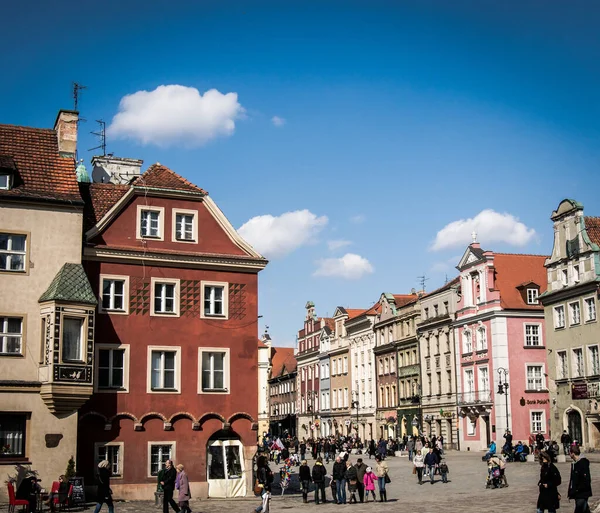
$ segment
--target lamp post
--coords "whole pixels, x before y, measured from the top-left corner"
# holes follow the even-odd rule
[[[355,398],[352,402],[351,404],[351,408],[356,408],[356,433],[357,439],[359,436],[359,400],[358,392],[355,393]]]
[[[313,410],[314,398],[316,394],[317,393],[313,390],[309,390],[307,394],[308,403],[307,410],[310,412],[311,416],[311,437],[313,434],[313,430],[312,426],[314,423],[314,412]]]
[[[279,405],[276,405],[274,408],[274,417],[277,418],[279,414]],[[278,429],[277,430],[277,436],[279,436],[280,435],[279,430],[279,426],[281,425],[278,421],[277,425]]]
[[[508,393],[509,385],[507,375],[508,377],[508,370],[502,367],[497,370],[499,377],[498,390],[498,394],[505,396],[506,420],[506,430],[509,431],[508,406]],[[503,378],[504,376],[504,382]]]

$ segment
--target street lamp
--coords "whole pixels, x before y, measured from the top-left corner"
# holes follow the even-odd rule
[[[307,396],[308,402],[307,409],[311,414],[311,437],[312,435],[313,428],[312,427],[314,423],[314,410],[313,412],[314,397],[316,396],[316,392],[313,390],[309,391],[308,390]]]
[[[499,377],[498,390],[498,394],[503,395],[503,393],[505,397],[506,419],[506,430],[509,431],[508,407],[508,393],[509,385],[507,377],[508,375],[508,370],[502,367],[497,370]],[[501,379],[504,375],[504,381]]]
[[[356,392],[355,398],[352,402],[351,404],[351,408],[356,408],[356,433],[357,439],[359,436],[359,400],[358,392]]]

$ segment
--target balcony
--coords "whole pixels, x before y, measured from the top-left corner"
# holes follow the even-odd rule
[[[479,391],[465,392],[458,395],[458,399],[459,415],[472,417],[485,416],[490,415],[492,404],[493,404],[492,393],[490,390]]]

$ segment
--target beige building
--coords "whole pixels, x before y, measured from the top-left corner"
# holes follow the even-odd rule
[[[600,448],[600,327],[598,321],[598,284],[600,280],[600,217],[584,217],[582,204],[566,198],[550,216],[554,224],[554,244],[552,254],[545,262],[548,278],[548,290],[539,297],[544,307],[546,326],[546,342],[548,350],[548,369],[551,415],[551,433],[553,439],[558,440],[565,429],[586,448]]]
[[[83,208],[77,181],[74,157],[77,134],[77,112],[60,111],[54,130],[0,125],[0,440],[0,474],[13,477],[17,465],[28,467],[49,484],[65,472],[69,458],[77,455],[77,410],[92,393],[92,358],[93,352],[95,297],[81,265],[81,251]],[[77,168],[83,179],[89,179],[83,168]]]
[[[351,388],[350,360],[349,343],[346,332],[345,322],[355,313],[360,312],[341,307],[337,307],[333,316],[334,326],[334,331],[330,337],[330,349],[329,353],[331,413],[331,418],[333,425],[333,432],[345,435],[356,433],[351,417],[351,409],[352,405]]]
[[[458,296],[456,291],[460,279],[456,278],[440,288],[422,297],[420,301],[421,319],[417,326],[420,348],[419,352],[422,377],[422,388],[421,401],[424,433],[428,436],[443,436],[445,448],[458,448],[456,396],[457,390],[455,359],[455,349],[453,323],[455,315]]]

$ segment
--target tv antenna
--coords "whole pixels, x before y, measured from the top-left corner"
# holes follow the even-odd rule
[[[98,132],[89,132],[93,135],[97,136],[100,140],[100,145],[90,149],[87,151],[92,151],[98,149],[102,149],[102,156],[106,156],[106,135],[105,131],[106,127],[106,122],[101,119],[96,121],[100,127]]]
[[[424,275],[421,276],[418,276],[417,278],[421,288],[421,291],[425,291],[425,287],[426,281],[430,280]]]
[[[74,110],[78,112],[78,107],[80,95],[80,91],[87,88],[88,87],[80,84],[81,83],[73,82],[73,90]]]

